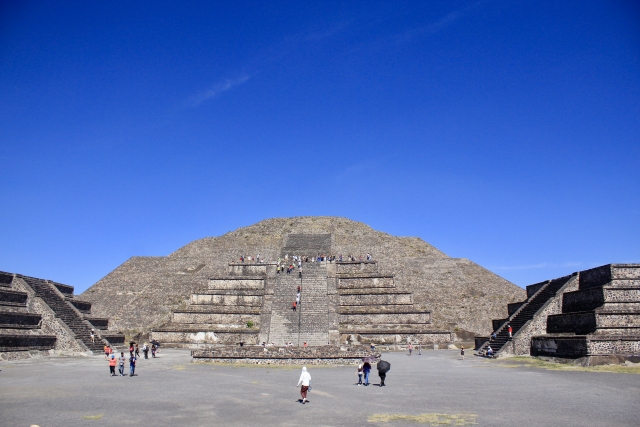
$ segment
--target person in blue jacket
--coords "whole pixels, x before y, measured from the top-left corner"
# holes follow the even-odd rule
[[[371,366],[369,362],[365,362],[363,366],[363,370],[365,379],[365,381],[364,385],[367,386],[369,385],[369,375],[371,370]]]

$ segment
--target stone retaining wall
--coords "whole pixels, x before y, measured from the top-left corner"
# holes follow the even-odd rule
[[[264,289],[265,283],[264,278],[247,278],[243,277],[238,279],[230,278],[210,278],[208,281],[208,289],[213,290],[224,290],[228,289],[230,290],[241,289],[245,290],[249,289],[260,290]]]
[[[157,340],[167,346],[174,347],[199,347],[204,344],[228,344],[235,345],[241,342],[248,344],[259,344],[258,336],[259,331],[255,329],[247,329],[243,330],[233,331],[155,331],[151,332],[151,338]]]
[[[364,325],[373,324],[428,324],[431,319],[431,314],[428,312],[417,312],[415,313],[369,313],[347,314],[340,314],[340,324]]]
[[[339,299],[339,304],[343,306],[365,306],[388,305],[399,304],[403,305],[407,304],[408,305],[412,304],[412,297],[410,293],[391,293],[387,294],[340,294]]]
[[[378,271],[377,262],[373,261],[353,262],[344,261],[342,262],[336,262],[336,274],[365,273],[374,273]]]
[[[204,361],[230,363],[273,364],[293,365],[304,364],[312,365],[321,364],[354,364],[366,357],[372,356],[377,358],[381,357],[379,353],[372,353],[367,347],[356,347],[319,346],[306,348],[298,347],[270,347],[264,348],[260,346],[245,347],[219,347],[192,351],[193,362],[200,362]]]
[[[242,295],[208,294],[191,294],[190,300],[190,304],[205,305],[232,306],[261,306],[262,302],[262,295]]]
[[[349,289],[372,288],[395,288],[394,278],[391,276],[382,276],[372,277],[366,276],[368,277],[338,277],[338,289]]]
[[[240,263],[241,264],[230,263],[228,266],[228,271],[230,275],[247,276],[253,276],[266,275],[268,266],[273,264],[262,263],[258,264]]]
[[[255,314],[231,313],[209,313],[187,312],[181,312],[177,311],[173,313],[173,322],[178,323],[187,324],[191,323],[228,325],[232,324],[239,325],[246,325],[246,323],[250,321],[259,326],[260,318],[259,313]]]
[[[349,343],[352,344],[365,344],[386,345],[406,345],[409,341],[413,344],[427,345],[431,345],[435,343],[452,343],[455,338],[455,334],[450,332],[434,332],[430,333],[368,333],[342,334],[339,341],[343,344]]]

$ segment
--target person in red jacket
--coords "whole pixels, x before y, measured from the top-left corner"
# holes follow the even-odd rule
[[[110,373],[111,376],[116,376],[115,369],[117,362],[116,358],[115,360],[115,355],[112,354],[109,359],[109,363]]]
[[[509,338],[512,338],[512,334],[513,330],[511,326],[512,325],[508,325],[508,330]]]

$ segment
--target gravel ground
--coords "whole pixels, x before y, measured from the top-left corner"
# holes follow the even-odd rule
[[[107,363],[102,356],[42,358],[0,363],[0,426],[112,426],[119,425],[158,426],[385,426],[436,425],[525,426],[640,426],[640,375],[617,373],[579,371],[559,371],[468,356],[463,362],[456,351],[425,351],[421,356],[391,353],[382,356],[392,364],[384,389],[379,387],[377,373],[373,373],[371,387],[356,387],[355,367],[309,367],[313,389],[309,396],[310,404],[300,405],[297,384],[300,367],[235,366],[216,364],[193,364],[188,350],[164,349],[158,359],[140,360],[135,377],[109,377]]]

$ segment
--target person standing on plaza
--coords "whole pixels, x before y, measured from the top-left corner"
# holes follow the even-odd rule
[[[377,363],[377,367],[380,379],[380,387],[386,386],[385,385],[386,374],[390,369],[390,365],[387,361],[381,360]]]
[[[408,346],[409,356],[413,355],[412,354],[413,347],[410,341],[408,344]]]
[[[464,346],[461,346],[461,352],[462,360],[464,360],[465,352]]]
[[[124,376],[124,371],[126,359],[123,352],[122,351],[118,361],[119,363],[119,372],[120,376]]]
[[[139,358],[140,356],[139,346],[136,342],[135,349],[135,354],[136,358]]]
[[[110,375],[112,376],[116,376],[115,371],[115,367],[117,362],[114,355],[112,354],[109,360]]]
[[[307,391],[309,390],[311,378],[310,374],[307,371],[307,367],[302,367],[302,371],[297,385],[301,387],[300,393],[302,398],[301,403],[305,404],[307,401]]]
[[[130,352],[130,356],[133,356],[134,354],[134,348],[133,343],[130,343],[129,352]]]
[[[360,386],[362,386],[363,370],[363,365],[359,363],[357,371],[358,381],[357,385]]]
[[[365,381],[364,386],[368,386],[369,384],[369,377],[371,369],[371,366],[369,362],[365,362],[363,365],[363,370]]]
[[[144,359],[148,359],[148,354],[149,348],[146,342],[145,342],[143,346],[143,349]]]
[[[131,377],[135,375],[136,360],[137,360],[135,355],[132,354],[129,359],[130,373],[130,375]]]

